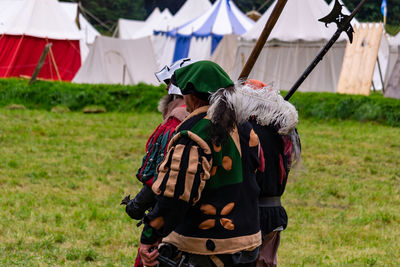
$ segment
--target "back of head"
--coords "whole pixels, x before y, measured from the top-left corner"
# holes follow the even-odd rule
[[[223,142],[228,133],[234,129],[235,125],[235,112],[233,107],[226,99],[226,95],[234,93],[234,84],[225,71],[216,63],[209,61],[199,61],[188,66],[175,71],[172,82],[177,84],[182,90],[182,94],[185,95],[191,94],[211,105],[208,111],[208,115],[213,123],[213,126],[211,130],[211,137],[214,143],[219,144]]]

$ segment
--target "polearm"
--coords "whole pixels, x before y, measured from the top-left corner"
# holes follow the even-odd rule
[[[288,0],[278,0],[278,1],[269,18],[257,42],[240,75],[238,79],[241,80],[245,80],[247,79],[257,60],[270,34],[281,14]]]
[[[304,72],[289,91],[285,98],[287,102],[296,91],[317,65],[321,61],[325,55],[333,45],[338,39],[342,32],[346,32],[350,40],[351,44],[354,30],[351,25],[351,21],[360,10],[367,0],[362,0],[355,9],[350,15],[345,15],[341,13],[342,5],[336,0],[335,1],[335,5],[333,11],[327,16],[319,20],[320,21],[325,22],[326,25],[333,22],[337,24],[338,28],[334,35],[320,52],[308,68]]]

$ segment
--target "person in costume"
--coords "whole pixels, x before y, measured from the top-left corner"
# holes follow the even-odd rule
[[[160,164],[163,159],[170,141],[174,134],[176,126],[179,125],[188,114],[180,89],[170,83],[173,72],[178,69],[194,62],[187,58],[178,61],[170,66],[166,66],[161,70],[155,74],[159,82],[164,82],[167,86],[168,94],[162,98],[159,102],[158,110],[163,114],[163,122],[159,124],[146,143],[146,154],[143,158],[142,164],[136,175],[143,184],[141,191],[137,194],[135,198],[126,202],[126,213],[133,219],[138,220],[142,220],[146,211],[153,207],[155,203],[155,195],[150,188],[157,178],[156,167]],[[135,262],[135,267],[142,267],[143,265],[138,252]]]
[[[189,115],[176,129],[176,134],[170,142],[167,154],[158,169],[158,177],[152,187],[157,196],[156,206],[144,218],[144,228],[142,232],[140,251],[145,266],[156,266],[159,253],[157,248],[158,240],[162,238],[162,242],[177,248],[180,252],[177,258],[193,266],[251,266],[258,256],[258,248],[261,244],[261,234],[259,225],[258,202],[259,189],[254,175],[259,165],[259,139],[248,122],[238,126],[235,120],[235,112],[232,105],[226,101],[228,95],[234,93],[234,84],[226,73],[216,64],[210,61],[200,61],[175,71],[171,82],[181,88]],[[160,253],[163,246],[159,246]]]
[[[231,101],[235,103],[238,121],[245,121],[249,120],[258,136],[261,144],[265,161],[265,168],[264,172],[257,172],[257,181],[261,189],[259,202],[260,210],[260,224],[263,236],[263,242],[260,251],[260,255],[256,263],[256,267],[277,266],[277,252],[280,242],[280,232],[287,228],[288,218],[285,210],[281,203],[280,199],[284,192],[289,172],[294,162],[299,161],[301,148],[299,136],[297,132],[296,127],[298,120],[298,115],[294,106],[283,99],[278,90],[276,90],[264,83],[256,80],[248,80],[242,85],[238,85],[236,89],[236,93]]]

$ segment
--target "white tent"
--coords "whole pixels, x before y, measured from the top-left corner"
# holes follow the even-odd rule
[[[117,29],[115,34],[118,38],[123,39],[133,39],[134,34],[142,27],[145,25],[145,21],[135,20],[125,19],[119,18],[118,23]]]
[[[392,73],[397,59],[399,54],[398,53],[398,48],[400,45],[400,31],[396,36],[388,38],[389,46],[389,51],[390,49],[389,55],[387,69],[385,77],[385,86],[388,83]]]
[[[202,15],[210,9],[212,5],[209,0],[187,0],[184,4],[173,17],[173,18],[169,20],[167,24],[159,25],[154,31],[162,32],[166,32],[171,30],[184,24],[189,22],[198,17]]]
[[[271,33],[270,37],[249,77],[269,83],[273,83],[277,88],[287,90],[292,86],[326,43],[333,35],[336,30],[336,25],[330,25],[327,29],[324,24],[317,20],[329,14],[331,10],[324,0],[290,0],[286,5],[275,27]],[[346,37],[343,33],[338,41],[302,85],[299,90],[306,91],[328,91],[335,92],[341,69],[346,43]],[[252,29],[242,36],[236,56],[235,65],[235,69],[231,74],[233,78],[237,78],[243,67],[263,29],[277,2],[276,0],[272,5],[258,21]]]
[[[391,44],[397,45],[395,44],[400,45],[400,32],[392,39]]]
[[[202,15],[208,11],[212,6],[209,0],[187,0],[171,20],[166,24],[161,25],[155,29],[155,32],[165,32],[175,28],[191,21]],[[158,60],[161,67],[165,65],[171,64],[173,60],[174,51],[175,47],[175,38],[166,36],[164,35],[158,34],[153,36],[153,45]]]
[[[57,0],[25,0],[15,2],[15,6],[9,2],[6,11],[1,12],[1,16],[0,61],[0,77],[6,77],[19,76],[23,75],[28,76],[32,75],[34,69],[46,44],[51,43],[53,44],[38,77],[48,79],[71,80],[81,65],[81,52],[79,48],[80,41],[82,38],[78,28],[61,6]]]
[[[24,2],[23,0],[0,0],[0,35],[5,31],[6,25],[10,23],[11,19],[14,17],[19,17],[19,10],[22,10]],[[80,45],[82,61],[83,62],[89,52],[88,45],[93,43],[96,36],[101,35],[86,19],[81,13],[79,19],[81,29],[79,30],[81,34],[80,37]],[[77,3],[62,2],[58,2],[63,9],[66,13],[69,19],[68,25],[63,27],[69,27],[72,25],[76,25],[76,18],[78,7]]]
[[[168,23],[173,17],[169,10],[170,9],[165,9],[162,13],[158,7],[156,7],[153,11],[148,17],[145,21],[134,20],[124,19],[119,19],[118,24],[117,32],[120,39],[136,39],[153,35],[154,30]]]
[[[217,0],[209,10],[199,17],[172,30],[167,32],[159,33],[176,39],[173,61],[176,61],[182,58],[189,57],[195,60],[200,60],[209,59],[212,53],[222,39],[224,35],[233,34],[242,34],[248,31],[255,23],[239,10],[232,0]]]
[[[82,14],[79,14],[79,18],[80,30],[82,34],[84,40],[86,44],[92,44],[95,40],[96,36],[99,36],[100,34],[86,19]],[[61,5],[67,13],[70,19],[74,21],[76,20],[76,18],[78,10],[78,5],[77,3],[67,2],[60,2]]]
[[[89,54],[85,62],[73,80],[73,82],[80,83],[93,83],[116,84],[136,84],[140,82],[151,84],[158,84],[154,74],[158,69],[152,47],[151,41],[149,37],[132,40],[124,40],[113,38],[101,36],[97,37]]]
[[[235,70],[235,62],[237,53],[239,41],[239,36],[235,35],[226,35],[221,41],[220,43],[211,57],[210,60],[219,64],[228,74],[232,74]],[[237,77],[233,77],[231,78],[235,78]]]
[[[81,37],[78,29],[65,11],[61,6],[58,1],[54,0],[39,1],[35,0],[27,1],[15,0],[16,6],[10,6],[10,12],[7,20],[5,23],[6,34],[17,35],[22,35],[20,34],[45,38],[60,39],[80,39]]]
[[[17,15],[18,10],[20,10],[22,6],[23,2],[23,0],[0,0],[0,34],[2,34],[6,28],[6,26],[13,17]]]

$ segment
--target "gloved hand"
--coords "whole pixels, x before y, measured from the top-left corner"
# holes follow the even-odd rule
[[[151,189],[145,185],[141,190],[135,197],[134,199],[130,199],[130,195],[126,197],[122,200],[121,205],[126,205],[126,212],[131,218],[136,220],[140,220],[145,216],[145,212],[154,206],[156,202],[155,195]]]

